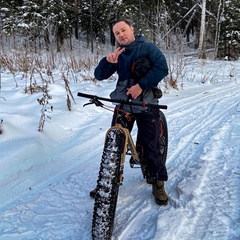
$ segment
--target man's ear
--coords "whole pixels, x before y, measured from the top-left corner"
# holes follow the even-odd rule
[[[134,29],[131,25],[131,29],[134,33]]]

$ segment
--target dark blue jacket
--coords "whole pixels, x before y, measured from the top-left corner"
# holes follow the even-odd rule
[[[158,83],[168,74],[168,67],[164,56],[158,47],[154,44],[150,42],[146,42],[143,36],[139,35],[141,36],[136,37],[136,40],[130,44],[125,46],[123,44],[119,47],[125,47],[125,51],[118,57],[118,63],[109,63],[105,57],[101,60],[95,70],[94,75],[97,80],[102,80],[107,79],[116,72],[118,73],[118,81],[124,81],[128,79],[132,78],[132,66],[135,61],[140,58],[148,58],[153,64],[152,68],[144,77],[140,79],[138,83],[143,90],[156,88]]]

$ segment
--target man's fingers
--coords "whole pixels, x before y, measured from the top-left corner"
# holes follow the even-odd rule
[[[118,47],[115,52],[116,56],[118,57],[121,53],[125,51],[125,48],[122,48],[122,49],[119,47]]]
[[[123,48],[118,52],[118,56],[123,52],[125,51],[125,48]]]
[[[118,46],[114,52],[115,54],[119,54],[117,53],[119,52],[121,48],[119,47]]]
[[[111,63],[117,63],[119,55],[126,49],[124,48],[120,49],[120,47],[119,47],[113,52],[108,54],[107,57],[107,61]]]

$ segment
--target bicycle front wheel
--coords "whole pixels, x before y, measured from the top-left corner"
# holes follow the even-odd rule
[[[125,132],[121,128],[113,127],[107,132],[106,136],[100,168],[97,184],[95,200],[93,215],[92,226],[92,239],[95,240],[110,240],[112,235],[118,195],[119,187],[120,184],[121,164],[127,140]]]

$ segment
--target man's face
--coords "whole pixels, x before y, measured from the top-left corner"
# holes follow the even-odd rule
[[[116,23],[113,27],[113,32],[115,37],[117,41],[120,45],[127,45],[131,43],[135,40],[134,31],[133,27],[130,26],[123,21]]]

